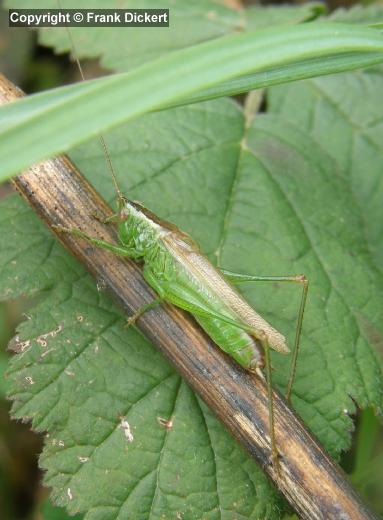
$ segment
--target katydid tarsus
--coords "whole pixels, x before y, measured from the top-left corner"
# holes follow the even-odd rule
[[[204,255],[191,237],[172,224],[158,218],[140,203],[128,200],[119,187],[104,138],[100,136],[101,142],[116,190],[118,206],[118,212],[104,220],[104,224],[115,224],[118,229],[119,244],[112,244],[83,233],[80,229],[56,227],[58,231],[72,234],[86,240],[98,248],[105,249],[116,255],[127,257],[135,261],[143,262],[143,276],[159,297],[138,310],[128,319],[128,325],[132,325],[143,313],[164,302],[171,303],[191,313],[200,325],[216,344],[246,369],[263,378],[263,371],[265,368],[268,393],[270,444],[272,465],[278,470],[278,452],[275,441],[270,353],[270,348],[282,353],[289,353],[285,337],[264,320],[242,297],[232,285],[247,282],[295,282],[302,285],[302,293],[286,396],[290,400],[300,342],[302,323],[308,288],[308,279],[304,276],[255,276],[235,273],[214,267]],[[85,79],[76,51],[73,39],[67,27],[73,54],[83,80]]]

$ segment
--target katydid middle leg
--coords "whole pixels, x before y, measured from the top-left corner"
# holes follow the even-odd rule
[[[294,346],[292,354],[290,373],[286,393],[286,398],[288,402],[290,402],[293,383],[295,378],[298,353],[299,353],[301,335],[304,312],[307,299],[308,287],[309,283],[307,278],[303,275],[289,276],[255,276],[236,273],[221,269],[221,271],[228,280],[234,283],[240,283],[258,281],[265,282],[269,281],[274,282],[294,282],[302,284],[302,293],[298,317],[295,338]]]
[[[137,320],[139,318],[146,312],[152,309],[161,304],[164,300],[163,298],[158,298],[147,304],[145,304],[136,311],[132,316],[128,318],[127,325],[128,326],[130,326],[134,324]]]

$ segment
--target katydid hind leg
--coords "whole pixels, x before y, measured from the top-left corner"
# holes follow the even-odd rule
[[[271,456],[272,464],[277,476],[280,476],[279,458],[278,451],[276,445],[275,435],[274,412],[273,390],[272,387],[272,370],[270,356],[270,349],[266,333],[260,331],[259,335],[259,339],[261,342],[265,355],[265,363],[266,379],[268,399],[269,426],[269,430],[271,450]]]
[[[286,393],[286,398],[288,402],[290,402],[292,389],[296,373],[297,360],[300,347],[303,319],[307,298],[309,282],[305,275],[287,276],[256,276],[237,273],[221,269],[221,271],[228,280],[234,283],[240,283],[258,281],[265,282],[269,281],[274,282],[293,282],[302,284],[302,292],[298,316],[294,343],[294,347],[292,353],[290,371]]]
[[[302,293],[299,312],[298,316],[294,346],[292,354],[291,363],[290,373],[286,393],[286,398],[288,402],[290,402],[292,389],[296,373],[297,360],[300,346],[301,334],[302,329],[303,319],[307,298],[309,283],[307,277],[301,277],[302,289]]]

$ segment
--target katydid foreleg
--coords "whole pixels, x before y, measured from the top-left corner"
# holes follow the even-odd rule
[[[54,230],[60,233],[65,233],[76,236],[80,237],[89,242],[96,247],[102,249],[107,250],[118,256],[129,257],[133,259],[139,257],[136,251],[132,248],[128,248],[125,246],[119,246],[94,237],[88,235],[79,229],[75,228],[67,228],[60,226],[52,226]]]
[[[55,229],[60,232],[64,232],[76,236],[80,237],[94,245],[95,247],[107,250],[119,256],[134,258],[137,254],[133,249],[129,249],[125,246],[118,246],[90,236],[78,229],[72,228],[66,228],[55,225]],[[150,310],[163,302],[164,298],[160,297],[147,304],[144,305],[139,309],[128,319],[127,324],[129,326],[135,323],[139,317],[149,310]],[[119,216],[119,214],[109,216],[109,222],[114,222],[110,218]]]
[[[107,224],[118,224],[124,222],[128,217],[128,216],[119,212],[120,213],[113,214],[106,218],[102,217],[96,213],[93,213],[92,216],[95,219],[99,222],[106,225]]]
[[[286,398],[288,402],[290,402],[293,383],[295,378],[297,361],[299,351],[303,319],[307,297],[309,282],[307,278],[303,275],[289,276],[255,276],[236,273],[221,269],[221,271],[228,280],[234,283],[240,283],[258,281],[265,282],[269,281],[276,282],[296,282],[302,284],[302,292],[298,317],[293,351],[292,355],[290,372],[286,392]]]

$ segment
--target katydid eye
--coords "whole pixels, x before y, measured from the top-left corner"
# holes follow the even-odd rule
[[[126,221],[129,217],[129,209],[126,207],[124,207],[120,212],[120,220],[122,221]]]

